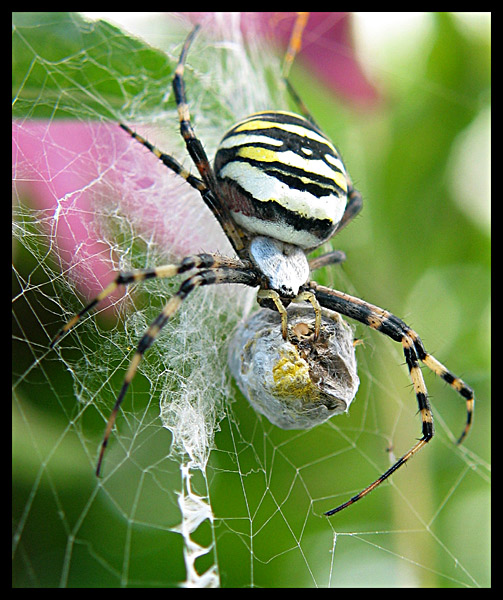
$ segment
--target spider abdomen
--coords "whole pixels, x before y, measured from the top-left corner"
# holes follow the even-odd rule
[[[242,229],[255,235],[263,235],[295,245],[307,250],[315,248],[331,237],[342,217],[347,203],[348,179],[344,165],[336,148],[317,128],[304,118],[289,112],[269,111],[254,114],[236,124],[226,133],[217,150],[214,167],[222,201],[229,207],[232,217]]]

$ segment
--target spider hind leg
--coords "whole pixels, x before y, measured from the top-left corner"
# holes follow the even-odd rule
[[[464,429],[458,440],[458,444],[462,442],[468,433],[473,420],[474,398],[473,390],[426,351],[418,334],[409,327],[399,318],[385,310],[362,300],[339,291],[324,287],[312,281],[310,286],[321,306],[329,309],[356,320],[380,332],[394,340],[401,343],[414,389],[422,422],[422,438],[404,455],[382,475],[358,494],[340,506],[325,513],[328,517],[359,500],[369,493],[405,463],[427,443],[431,440],[434,434],[433,417],[424,380],[419,364],[421,362],[445,381],[465,399],[467,415]]]

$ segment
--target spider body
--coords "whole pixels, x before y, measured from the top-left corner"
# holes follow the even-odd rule
[[[214,162],[214,170],[221,199],[229,211],[230,217],[241,230],[245,243],[241,256],[250,260],[260,274],[262,287],[277,293],[284,306],[298,295],[301,287],[308,282],[309,264],[305,253],[316,248],[333,235],[346,209],[348,190],[351,186],[344,165],[336,148],[324,134],[304,117],[284,111],[267,111],[253,114],[236,124],[225,134],[218,147]],[[261,298],[262,305],[271,306],[270,298]]]
[[[165,323],[173,316],[187,296],[201,286],[219,284],[239,283],[258,289],[257,300],[262,306],[280,312],[282,338],[286,343],[295,334],[289,327],[286,307],[292,302],[308,301],[314,312],[312,342],[316,344],[322,333],[322,307],[360,322],[401,344],[413,386],[422,422],[422,437],[381,476],[348,501],[324,514],[332,515],[364,497],[405,463],[434,436],[433,418],[426,387],[420,367],[421,362],[457,391],[466,402],[466,422],[458,443],[462,442],[471,427],[474,403],[473,390],[426,351],[417,333],[390,312],[343,292],[324,287],[309,279],[310,271],[343,261],[345,257],[341,251],[333,251],[309,261],[306,254],[337,233],[351,221],[362,207],[362,197],[354,188],[336,148],[320,130],[290,86],[303,116],[281,111],[270,111],[254,114],[236,124],[221,140],[212,168],[202,145],[192,128],[183,77],[186,57],[197,30],[197,25],[185,41],[173,79],[173,90],[178,112],[180,132],[200,177],[193,175],[173,157],[161,151],[125,124],[119,125],[197,191],[222,228],[235,252],[235,258],[215,254],[200,254],[184,258],[181,262],[118,275],[100,294],[64,325],[51,343],[51,348],[91,309],[118,287],[151,278],[166,278],[192,271],[139,341],[106,427],[96,471],[99,475],[104,454],[118,411],[144,354],[153,343]],[[294,31],[292,47],[300,45]]]

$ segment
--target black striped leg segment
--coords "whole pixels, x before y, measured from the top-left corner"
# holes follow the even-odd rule
[[[188,51],[200,27],[196,25],[185,41],[173,79],[172,85],[178,112],[180,127],[180,132],[185,142],[187,150],[199,173],[205,185],[211,193],[212,210],[237,252],[243,250],[244,246],[242,233],[238,229],[231,216],[227,206],[220,201],[218,194],[218,187],[215,176],[201,142],[196,136],[190,121],[190,114],[185,92],[184,75],[185,63]]]
[[[59,340],[73,328],[83,316],[111,294],[119,287],[148,279],[159,278],[169,278],[186,272],[193,269],[209,269],[221,267],[240,269],[252,266],[249,263],[219,255],[207,254],[199,254],[184,258],[179,264],[169,264],[150,269],[141,270],[125,273],[119,273],[115,279],[106,287],[88,304],[83,309],[64,325],[52,341],[49,347],[53,348]]]
[[[187,170],[173,157],[163,152],[139,134],[133,131],[130,127],[122,123],[118,125],[134,139],[144,146],[160,160],[164,165],[187,181],[192,187],[201,193],[206,191],[207,187],[202,180],[194,176]]]
[[[257,276],[245,268],[237,268],[225,266],[200,271],[182,283],[177,293],[167,302],[162,311],[151,324],[139,343],[128,368],[120,391],[108,421],[101,447],[96,469],[96,475],[99,476],[104,454],[118,411],[145,352],[154,342],[159,333],[166,323],[176,312],[187,296],[198,287],[207,285],[237,283],[255,287],[258,283]]]
[[[213,190],[216,188],[216,181],[207,156],[201,143],[196,136],[192,127],[190,119],[190,114],[186,97],[184,79],[183,80],[186,59],[188,51],[200,27],[196,25],[187,38],[184,44],[175,73],[172,84],[178,112],[180,127],[180,132],[185,142],[189,154],[197,168],[203,180],[207,187]]]
[[[223,210],[220,201],[216,199],[214,192],[208,188],[206,184],[200,179],[192,174],[186,169],[173,157],[163,152],[143,137],[134,131],[127,125],[121,123],[118,125],[134,139],[144,146],[151,152],[167,167],[185,180],[190,185],[200,193],[204,202],[211,211],[228,237],[236,252],[240,252],[244,246],[241,235],[239,234],[226,209]]]
[[[465,426],[462,433],[457,442],[461,443],[467,435],[471,425],[474,407],[474,395],[472,389],[425,350],[424,346],[417,333],[410,328],[401,320],[389,312],[350,295],[310,282],[310,286],[321,306],[356,320],[386,335],[392,339],[402,344],[406,361],[413,384],[422,421],[422,438],[388,470],[375,481],[359,493],[340,506],[327,512],[327,516],[332,515],[364,497],[410,459],[417,452],[433,437],[434,431],[432,414],[425,384],[419,365],[420,361],[445,381],[466,400],[467,416]]]

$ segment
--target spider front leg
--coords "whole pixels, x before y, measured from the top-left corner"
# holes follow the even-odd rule
[[[314,293],[321,306],[356,320],[386,335],[392,339],[402,344],[406,361],[413,384],[422,421],[422,438],[404,455],[382,475],[358,494],[340,506],[325,513],[328,517],[359,500],[369,493],[412,457],[417,452],[430,441],[434,434],[432,411],[429,403],[426,386],[419,365],[420,361],[445,381],[466,400],[467,416],[465,426],[461,435],[457,441],[459,445],[467,435],[472,423],[474,404],[474,391],[425,350],[422,342],[417,333],[405,324],[402,320],[385,310],[342,292],[321,286],[314,282],[310,282],[310,288]]]
[[[151,152],[167,167],[181,177],[190,185],[200,193],[203,200],[218,221],[237,254],[242,256],[244,248],[244,234],[236,225],[231,216],[227,206],[220,200],[216,179],[202,144],[196,136],[190,121],[190,114],[185,91],[184,75],[185,63],[189,49],[200,27],[196,25],[187,38],[183,46],[175,72],[172,85],[178,113],[180,126],[180,132],[184,140],[188,152],[202,179],[194,176],[186,169],[172,156],[160,150],[143,137],[135,132],[128,126],[122,123],[118,124],[122,129]]]
[[[215,217],[224,231],[237,254],[243,250],[244,246],[241,234],[236,228],[236,226],[230,217],[227,210],[222,204],[216,195],[207,186],[202,180],[193,175],[186,169],[172,156],[162,151],[142,136],[135,132],[127,125],[119,122],[119,126],[134,139],[145,147],[167,167],[172,171],[181,177],[193,188],[199,192],[203,200]]]
[[[184,74],[186,58],[191,45],[200,27],[196,25],[187,38],[182,49],[173,80],[172,86],[176,102],[180,126],[180,132],[185,142],[187,150],[211,196],[212,210],[238,254],[244,249],[243,236],[231,217],[228,207],[220,200],[216,178],[202,144],[196,136],[190,120],[190,114],[185,91]]]

